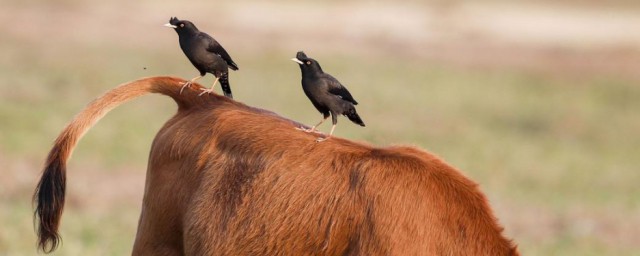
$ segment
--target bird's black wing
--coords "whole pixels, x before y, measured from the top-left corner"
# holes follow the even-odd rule
[[[328,91],[332,94],[336,95],[340,97],[344,100],[349,101],[355,105],[359,104],[357,102],[350,93],[338,80],[331,76],[327,74],[324,78],[327,82],[328,86]]]
[[[238,67],[236,63],[232,60],[230,56],[227,52],[217,41],[207,34],[205,33],[200,33],[203,38],[208,42],[207,48],[207,51],[214,53],[222,57],[232,70],[238,70]]]

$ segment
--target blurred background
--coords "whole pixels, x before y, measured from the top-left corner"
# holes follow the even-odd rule
[[[481,185],[508,236],[514,239],[524,255],[640,255],[640,2],[632,0],[510,1],[268,1],[158,1],[0,0],[0,171],[0,255],[34,255],[36,251],[31,198],[45,158],[57,134],[90,101],[121,83],[148,76],[167,75],[191,78],[198,74],[180,50],[176,32],[162,26],[172,16],[189,20],[221,42],[241,69],[229,75],[235,98],[247,104],[274,111],[285,117],[312,125],[321,117],[302,92],[298,65],[289,60],[299,49],[318,60],[324,69],[345,84],[360,103],[358,110],[368,127],[361,128],[341,118],[336,135],[381,146],[404,144],[419,146],[439,156]],[[143,191],[148,151],[158,129],[177,111],[172,99],[152,94],[118,107],[103,119],[81,141],[69,163],[67,201],[62,223],[63,244],[54,255],[129,255],[134,240]],[[208,87],[214,80],[209,74],[199,82]]]

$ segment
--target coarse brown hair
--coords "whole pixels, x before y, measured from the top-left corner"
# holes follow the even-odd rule
[[[50,152],[34,196],[40,249],[50,252],[58,246],[60,239],[58,230],[65,199],[66,163],[79,139],[108,111],[128,100],[149,93],[159,93],[172,97],[178,105],[178,112],[159,131],[151,147],[142,210],[133,251],[135,255],[518,255],[516,247],[505,237],[485,198],[475,183],[432,154],[412,147],[394,147],[380,148],[335,137],[320,143],[315,142],[316,135],[295,130],[299,124],[268,111],[251,107],[216,94],[198,96],[198,90],[186,90],[180,94],[182,79],[167,77],[151,77],[123,84],[90,103],[60,134]]]

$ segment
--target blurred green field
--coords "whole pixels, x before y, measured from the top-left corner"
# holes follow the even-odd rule
[[[315,123],[320,116],[302,93],[299,69],[290,59],[298,49],[319,60],[324,69],[343,82],[359,102],[358,110],[368,127],[362,128],[340,119],[335,135],[382,146],[402,144],[416,145],[439,156],[479,183],[509,236],[515,240],[524,255],[640,255],[640,114],[640,80],[632,74],[576,69],[558,64],[554,69],[491,64],[463,65],[408,53],[397,54],[384,45],[361,46],[355,43],[341,49],[306,41],[283,46],[263,41],[268,35],[253,40],[251,31],[222,32],[222,38],[212,31],[224,25],[208,23],[199,27],[218,38],[240,66],[240,71],[230,73],[235,99],[250,105],[271,110],[285,117],[309,124]],[[0,223],[0,255],[34,255],[36,251],[30,199],[41,170],[41,165],[57,134],[92,99],[121,83],[147,76],[170,75],[191,78],[197,74],[179,50],[175,32],[156,25],[140,28],[153,31],[145,34],[97,28],[95,34],[85,35],[86,29],[70,33],[75,17],[56,13],[63,9],[73,12],[89,11],[76,22],[93,22],[86,16],[97,14],[94,9],[73,1],[64,1],[64,7],[27,2],[7,5],[16,17],[54,13],[50,23],[57,31],[47,31],[43,19],[25,27],[33,33],[10,27],[0,28],[4,37],[0,43],[0,142]],[[62,224],[63,244],[54,255],[130,255],[139,215],[149,148],[155,133],[177,108],[168,97],[149,95],[121,106],[107,115],[82,139],[68,165],[68,198]],[[172,10],[171,6],[154,8],[163,23],[171,11],[189,13],[183,9]],[[132,25],[125,12],[114,21],[114,26]],[[209,75],[200,83],[209,86],[214,79]],[[12,17],[10,11],[3,10],[5,20]],[[150,2],[134,6],[152,7]],[[329,125],[320,128],[328,132]]]

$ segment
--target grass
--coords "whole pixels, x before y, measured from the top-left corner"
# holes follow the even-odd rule
[[[523,255],[640,255],[639,181],[640,146],[640,88],[637,80],[610,74],[590,73],[563,76],[562,72],[547,73],[506,67],[467,67],[406,56],[399,57],[390,52],[344,54],[326,49],[306,52],[319,60],[324,69],[340,79],[360,103],[358,110],[368,126],[364,129],[340,118],[336,135],[382,146],[396,144],[416,145],[440,156],[480,184],[509,235],[518,243]],[[146,76],[173,75],[189,78],[197,75],[173,43],[171,52],[139,44],[82,42],[56,43],[43,48],[40,41],[14,36],[0,41],[0,98],[0,162],[4,167],[0,181],[0,255],[32,255],[36,252],[30,197],[39,176],[41,165],[54,139],[70,119],[95,97],[121,83]],[[63,216],[62,233],[64,244],[55,255],[129,255],[133,243],[143,190],[146,161],[151,141],[160,127],[175,111],[175,104],[165,97],[154,95],[138,99],[111,112],[90,131],[80,143],[69,164],[68,203]],[[242,70],[230,74],[234,96],[247,104],[271,110],[292,119],[313,125],[320,116],[301,92],[299,69],[289,59],[295,52],[269,48],[265,51],[237,52],[232,54]],[[208,87],[213,79],[209,76],[200,81]],[[327,132],[329,125],[320,128]]]

